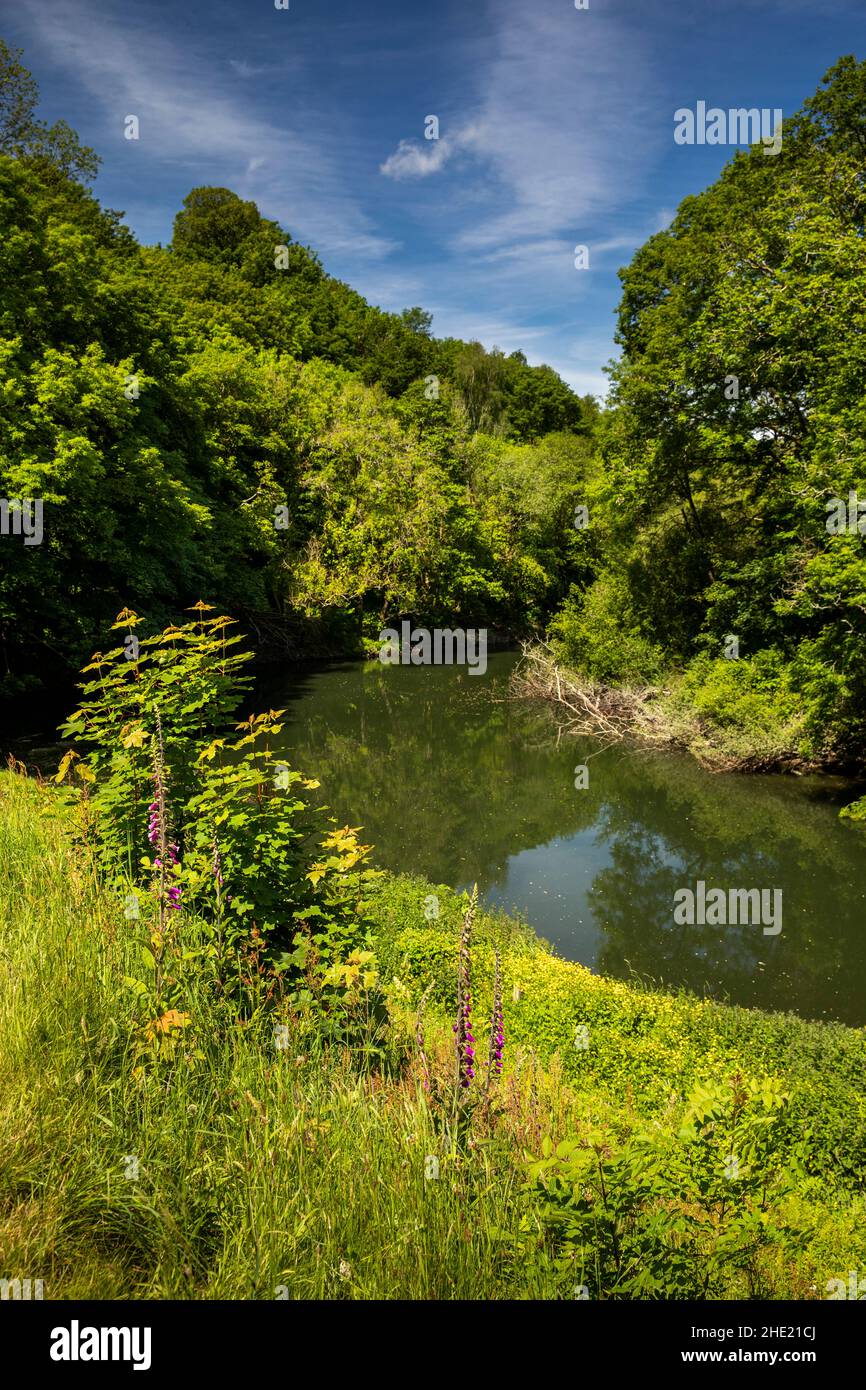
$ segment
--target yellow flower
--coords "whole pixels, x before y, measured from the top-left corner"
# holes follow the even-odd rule
[[[147,1028],[148,1035],[152,1037],[159,1033],[170,1035],[172,1031],[181,1029],[187,1025],[190,1019],[190,1014],[171,1009],[164,1012],[161,1017],[148,1023]]]

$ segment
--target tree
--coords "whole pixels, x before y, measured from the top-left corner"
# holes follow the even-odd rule
[[[866,494],[866,278],[862,241],[866,222],[866,65],[846,57],[828,73],[818,94],[785,124],[782,152],[769,160],[760,148],[736,154],[713,186],[682,203],[670,228],[649,239],[623,273],[617,335],[623,354],[613,373],[615,413],[604,442],[606,472],[595,515],[595,531],[605,542],[599,569],[610,593],[624,591],[646,637],[665,646],[669,658],[688,663],[704,655],[721,660],[726,634],[737,634],[742,658],[778,673],[780,709],[791,687],[803,697],[810,737],[819,748],[847,735],[851,746],[866,745],[866,570],[859,531],[832,534],[826,525],[828,500]]]
[[[50,126],[36,118],[35,111],[38,101],[38,87],[31,73],[21,64],[22,50],[11,49],[0,38],[0,153],[53,168],[66,176],[86,181],[92,180],[98,171],[99,159],[95,151],[81,144],[75,132],[62,119]]]
[[[255,202],[244,200],[224,187],[197,187],[187,195],[174,221],[171,249],[177,257],[202,259],[231,264],[240,264],[244,244],[251,235],[260,232],[262,221]],[[283,241],[282,233],[276,227],[277,245]]]
[[[418,306],[404,309],[400,316],[403,323],[410,331],[430,337],[433,315]]]
[[[168,620],[200,596],[240,615],[274,612],[352,651],[372,624],[410,614],[423,622],[487,621],[516,628],[545,619],[575,573],[567,506],[584,440],[565,433],[523,450],[505,445],[509,393],[523,404],[512,437],[580,420],[580,403],[554,373],[474,344],[433,339],[431,315],[417,306],[387,314],[326,273],[315,255],[230,189],[193,188],[177,215],[171,247],[143,247],[73,174],[82,167],[77,137],[35,120],[36,86],[16,55],[4,48],[0,69],[0,358],[0,496],[44,502],[44,538],[26,548],[17,534],[0,535],[0,658],[6,690],[80,663],[98,644],[119,607],[140,605],[153,621]],[[478,429],[496,429],[501,439],[484,439]]]

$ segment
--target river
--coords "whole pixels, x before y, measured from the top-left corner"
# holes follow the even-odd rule
[[[507,698],[508,679],[517,658],[513,653],[493,653],[483,677],[455,667],[404,667],[352,661],[268,678],[258,698],[287,711],[281,740],[288,762],[322,781],[322,795],[341,822],[361,826],[380,866],[462,889],[477,881],[483,902],[518,913],[563,956],[616,978],[638,978],[743,1004],[862,1025],[866,1020],[866,831],[838,820],[838,809],[854,793],[837,778],[709,774],[686,755],[603,743],[562,733],[552,710]],[[673,894],[702,880],[709,889],[781,889],[781,931],[750,925],[677,925]]]

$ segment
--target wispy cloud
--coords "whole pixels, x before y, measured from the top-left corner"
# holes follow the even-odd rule
[[[645,21],[645,0],[594,0],[590,11],[578,11],[566,0],[482,0],[434,27],[391,0],[380,20],[359,17],[347,0],[303,14],[292,6],[292,26],[266,4],[216,3],[211,23],[192,26],[160,0],[145,0],[121,13],[109,0],[55,0],[51,6],[21,7],[27,49],[47,59],[85,119],[85,138],[104,152],[106,201],[130,208],[135,227],[144,237],[164,237],[178,198],[193,184],[227,184],[320,253],[327,267],[386,309],[421,303],[434,313],[434,331],[526,351],[529,361],[548,361],[579,389],[604,390],[600,367],[611,354],[616,269],[646,237],[670,220],[670,210],[653,211],[676,196],[669,182],[655,194],[651,183],[671,146],[672,102],[660,60],[673,27]],[[390,77],[395,71],[419,77],[424,104],[413,109]],[[420,126],[431,109],[439,112],[439,140],[421,138]],[[127,114],[139,116],[141,137],[135,144],[122,139]],[[576,244],[589,246],[591,270],[580,273],[573,263]]]
[[[499,0],[486,6],[483,45],[471,47],[454,65],[466,75],[458,105],[451,99],[438,142],[402,139],[379,167],[395,184],[431,242],[438,235],[439,251],[428,271],[429,292],[421,301],[435,310],[435,332],[474,338],[507,351],[522,348],[531,362],[546,361],[578,390],[604,397],[608,382],[601,368],[614,353],[612,303],[618,293],[613,273],[660,224],[642,206],[657,161],[670,144],[670,121],[659,78],[655,34],[610,6],[581,12],[556,0]],[[575,247],[589,246],[590,272],[575,269]]]
[[[435,139],[424,145],[416,141],[402,139],[397,148],[380,166],[380,173],[397,180],[416,177],[425,177],[440,170],[451,156],[457,146],[457,140]]]
[[[648,161],[670,132],[658,122],[659,101],[649,56],[639,31],[618,20],[613,12],[579,12],[566,7],[507,0],[489,10],[494,27],[488,59],[476,75],[476,89],[467,110],[428,152],[417,142],[403,140],[380,167],[383,174],[405,179],[444,172],[457,152],[471,157],[459,166],[485,206],[453,239],[457,249],[484,250],[526,239],[537,242],[561,231],[592,233],[594,220],[617,204],[624,191],[646,179]]]
[[[379,259],[394,249],[395,241],[379,233],[373,221],[347,189],[339,150],[334,151],[323,124],[292,122],[283,106],[279,123],[262,119],[246,103],[228,94],[210,53],[171,43],[161,28],[149,27],[135,10],[111,11],[91,0],[71,0],[48,7],[32,7],[27,16],[35,37],[57,67],[66,67],[86,88],[103,113],[105,146],[122,139],[124,116],[135,113],[140,119],[140,144],[134,153],[152,166],[183,165],[194,168],[199,182],[215,181],[238,188],[301,239],[312,242],[323,254],[351,249],[353,257]]]

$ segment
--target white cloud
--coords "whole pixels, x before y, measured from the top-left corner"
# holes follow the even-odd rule
[[[604,394],[605,380],[599,369],[614,348],[605,334],[615,287],[611,273],[645,237],[646,192],[657,152],[670,146],[669,104],[656,89],[658,63],[647,45],[662,41],[651,26],[636,26],[612,6],[582,13],[561,0],[488,0],[482,22],[442,31],[454,82],[442,97],[442,135],[438,141],[401,140],[386,159],[372,157],[362,114],[350,91],[316,101],[301,48],[282,53],[265,101],[253,57],[230,56],[207,28],[186,32],[182,44],[134,7],[121,13],[102,0],[56,0],[52,7],[29,7],[24,20],[50,58],[87,89],[104,128],[87,128],[86,138],[106,152],[113,179],[148,189],[172,169],[194,183],[227,184],[320,253],[328,266],[372,300],[394,310],[415,302],[433,310],[435,333],[476,339],[509,352],[521,348],[532,362],[547,361],[578,389]],[[418,235],[404,246],[379,231],[385,216],[416,224]],[[140,203],[135,226],[164,234],[154,206]],[[122,138],[123,116],[138,114],[142,137],[133,150]],[[572,263],[577,242],[590,246],[592,271],[578,274]],[[293,63],[296,80],[285,81],[285,63]],[[335,66],[349,60],[337,44]]]
[[[531,364],[549,363],[575,390],[605,398],[609,383],[601,367],[615,355],[613,309],[619,291],[612,273],[662,223],[636,207],[669,140],[669,124],[650,33],[610,9],[586,14],[553,0],[499,0],[488,5],[483,51],[463,55],[457,66],[471,74],[462,110],[450,113],[443,135],[447,147],[439,158],[425,158],[419,142],[402,141],[380,170],[401,180],[407,211],[415,214],[430,240],[441,230],[440,253],[427,267],[428,292],[419,301],[434,309],[435,331],[525,353]],[[589,246],[591,270],[578,273],[573,262],[577,243]]]
[[[590,242],[602,216],[646,179],[649,160],[670,133],[658,116],[660,106],[652,62],[639,31],[607,11],[591,16],[564,6],[508,0],[489,9],[495,28],[489,42],[489,56],[476,72],[476,92],[462,118],[455,121],[443,153],[426,155],[416,143],[403,140],[381,167],[383,173],[402,178],[423,177],[444,171],[456,149],[469,157],[461,165],[480,205],[479,215],[455,234],[454,245],[460,251],[490,251],[525,240],[538,245],[567,230],[575,241]]]
[[[425,177],[440,170],[450,157],[456,147],[454,142],[441,138],[423,145],[418,142],[409,140],[401,140],[397,148],[380,166],[380,173],[397,180],[414,177]]]

